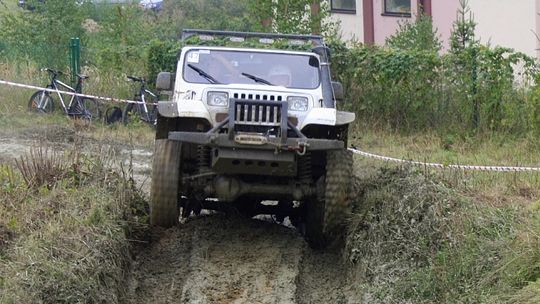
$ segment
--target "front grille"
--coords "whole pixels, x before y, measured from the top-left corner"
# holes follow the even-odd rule
[[[280,95],[257,92],[244,93],[240,92],[234,92],[232,95],[234,99],[248,100],[265,101],[281,101],[285,100],[284,96]]]
[[[266,104],[259,102],[238,101],[233,105],[235,106],[234,113],[234,120],[235,124],[240,125],[272,126],[280,126],[282,117],[281,108],[281,104],[271,103]]]

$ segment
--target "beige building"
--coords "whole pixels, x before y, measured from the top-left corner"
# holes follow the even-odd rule
[[[383,45],[387,37],[395,33],[400,23],[410,21],[422,10],[431,17],[443,43],[443,48],[447,48],[453,23],[456,19],[461,0],[329,0],[333,20],[341,22],[341,35],[344,40],[353,40],[365,43]],[[482,43],[500,46],[509,47],[534,57],[540,58],[540,43],[538,38],[540,34],[540,0],[469,0],[468,4],[474,19],[477,23],[476,34]]]

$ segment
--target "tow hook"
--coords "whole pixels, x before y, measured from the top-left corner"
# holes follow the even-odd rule
[[[309,144],[307,143],[299,142],[297,147],[289,147],[289,150],[295,151],[299,156],[301,156],[305,155],[309,146]]]

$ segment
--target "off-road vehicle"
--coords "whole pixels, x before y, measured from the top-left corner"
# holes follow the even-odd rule
[[[341,84],[331,81],[328,49],[320,36],[193,30],[184,30],[183,41],[195,37],[204,42],[218,37],[223,41],[240,41],[257,39],[260,44],[287,43],[304,46],[304,50],[295,51],[262,47],[243,47],[196,45],[184,45],[179,55],[176,73],[161,72],[157,78],[157,88],[170,94],[170,101],[159,101],[151,193],[151,224],[167,227],[176,225],[181,217],[187,217],[192,213],[198,214],[202,209],[220,210],[224,206],[232,206],[245,215],[272,214],[279,222],[288,216],[291,222],[303,232],[313,246],[323,246],[341,227],[347,216],[351,192],[352,154],[346,149],[348,126],[355,118],[355,114],[336,110],[336,102],[343,97]]]

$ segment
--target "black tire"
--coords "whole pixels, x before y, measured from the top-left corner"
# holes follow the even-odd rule
[[[138,117],[143,113],[140,113],[140,106],[137,104],[132,103],[128,103],[124,109],[123,113],[122,114],[122,123],[126,125],[133,121],[133,117]]]
[[[28,104],[28,109],[29,111],[38,112],[50,113],[54,111],[54,102],[52,98],[48,92],[44,91],[36,91],[30,98]],[[45,106],[41,107],[43,108],[37,108],[40,103]]]
[[[181,154],[182,146],[181,142],[164,139],[156,139],[155,144],[154,157],[152,171],[151,193],[150,214],[150,223],[154,225],[168,228],[176,225],[179,221],[179,204],[181,190],[180,183]]]
[[[329,151],[326,157],[326,175],[319,180],[317,185],[323,193],[317,198],[307,202],[305,206],[305,237],[312,248],[323,248],[336,239],[338,239],[343,232],[351,207],[351,197],[353,186],[353,159],[352,152],[344,149],[343,150]]]
[[[123,111],[117,106],[113,106],[108,108],[107,109],[104,116],[104,122],[108,125],[114,124],[122,121],[122,119]]]

